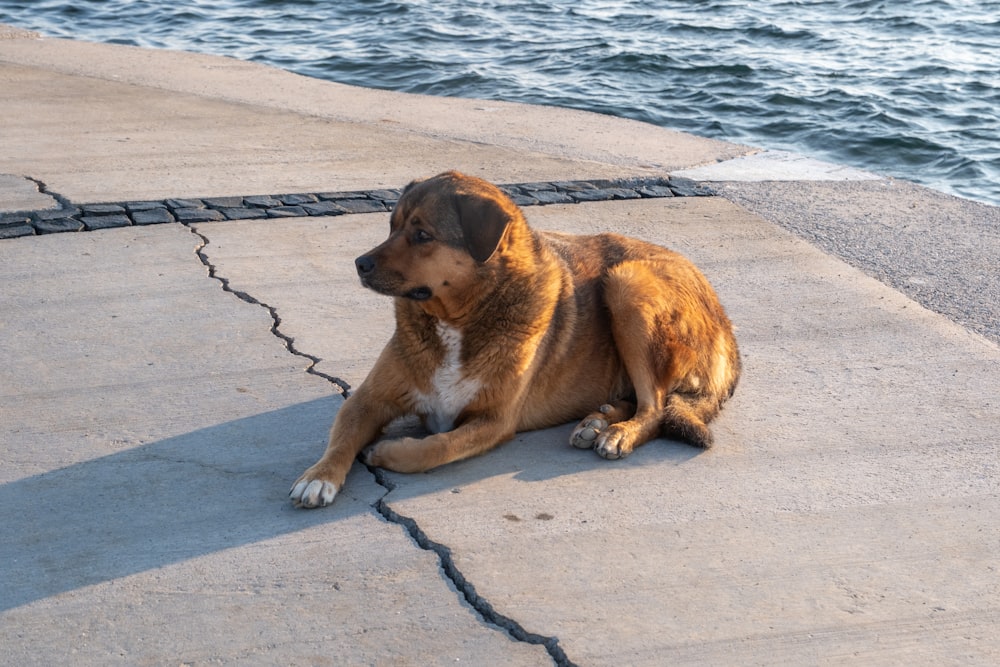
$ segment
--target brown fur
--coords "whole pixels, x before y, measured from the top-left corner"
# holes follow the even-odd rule
[[[731,325],[710,284],[689,260],[665,248],[614,234],[578,236],[531,230],[516,205],[496,187],[479,179],[449,172],[407,186],[391,216],[389,239],[356,261],[363,285],[395,298],[396,330],[366,380],[343,405],[333,425],[325,455],[298,479],[290,494],[297,507],[328,505],[342,485],[353,460],[362,450],[367,464],[404,472],[418,472],[482,453],[522,432],[583,418],[570,437],[574,446],[593,449],[604,458],[619,458],[663,432],[704,448],[713,444],[708,425],[734,391],[740,372],[740,358]],[[432,433],[426,437],[375,441],[389,422],[406,414],[418,414]]]

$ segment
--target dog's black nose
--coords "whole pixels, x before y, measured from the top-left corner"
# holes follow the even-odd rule
[[[370,256],[361,256],[355,260],[357,271],[359,275],[364,275],[372,272],[375,267],[375,262]]]

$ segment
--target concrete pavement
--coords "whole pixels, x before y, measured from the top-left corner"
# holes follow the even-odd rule
[[[713,179],[721,197],[684,197],[530,207],[527,218],[540,228],[581,232],[613,230],[663,243],[692,257],[712,280],[737,327],[746,369],[737,394],[715,426],[718,446],[707,453],[661,439],[614,463],[567,446],[569,426],[529,433],[484,456],[413,477],[356,468],[333,507],[294,511],[285,498],[291,481],[320,453],[342,386],[357,386],[392,329],[389,302],[358,287],[351,259],[384,237],[387,214],[153,225],[0,240],[0,362],[0,506],[5,520],[0,555],[0,660],[9,664],[789,664],[995,664],[1000,658],[1000,458],[999,349],[988,337],[932,310],[793,233],[789,220],[817,221],[808,194],[881,187],[880,197],[856,198],[839,219],[892,220],[897,183],[863,174],[754,184],[760,161]],[[0,44],[0,213],[111,201],[395,188],[415,177],[454,167],[500,182],[655,177],[746,156],[753,150],[587,113],[491,102],[430,98],[346,87],[227,59],[46,39],[10,32]],[[941,196],[906,185],[905,208],[920,227],[934,228]],[[997,209],[946,199],[958,229],[975,229]],[[754,213],[749,194],[779,193]],[[959,263],[972,252],[963,243],[948,249]],[[997,251],[987,234],[975,258]]]

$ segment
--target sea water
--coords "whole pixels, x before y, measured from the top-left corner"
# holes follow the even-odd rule
[[[631,118],[708,137],[795,152],[910,180],[966,198],[1000,205],[1000,0],[654,0],[600,0],[487,2],[478,0],[176,0],[170,2],[114,0],[0,0],[0,21],[62,37],[218,54],[261,62],[314,77],[363,86],[437,95],[499,99],[570,107]]]

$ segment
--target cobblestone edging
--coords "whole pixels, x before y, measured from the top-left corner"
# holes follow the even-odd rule
[[[380,189],[367,191],[172,199],[76,205],[55,193],[49,192],[40,183],[40,189],[55,198],[61,205],[59,209],[0,214],[0,239],[35,235],[176,222],[185,223],[200,223],[213,221],[337,215],[390,211],[399,197],[400,189]],[[562,181],[509,184],[499,186],[520,206],[525,206],[648,198],[703,196],[715,194],[708,188],[689,179],[634,178],[611,180]]]

